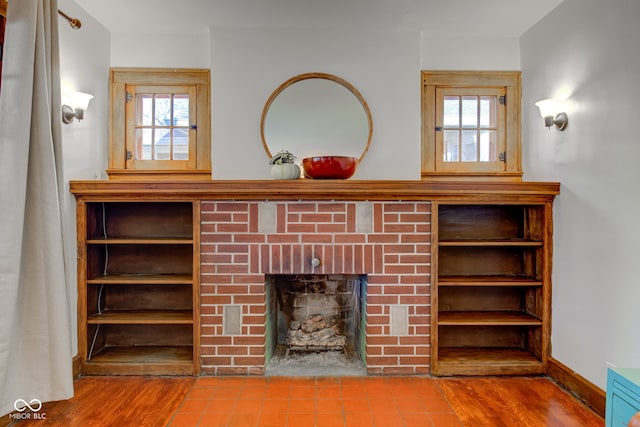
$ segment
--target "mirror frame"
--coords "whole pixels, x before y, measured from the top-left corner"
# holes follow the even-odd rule
[[[264,130],[265,121],[270,107],[277,96],[287,88],[295,83],[309,79],[324,79],[333,81],[341,85],[351,92],[355,96],[362,106],[366,114],[369,128],[366,145],[358,160],[358,164],[368,151],[371,143],[373,131],[373,125],[371,113],[367,103],[358,90],[351,84],[345,80],[337,76],[328,73],[312,72],[297,75],[287,80],[275,89],[266,102],[262,112],[260,123],[260,133],[263,146],[270,160],[273,156],[270,150],[267,143]]]

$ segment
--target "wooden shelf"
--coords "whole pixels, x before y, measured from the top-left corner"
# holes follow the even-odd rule
[[[546,373],[546,369],[543,362],[530,352],[525,349],[517,348],[473,347],[446,347],[438,349],[439,365],[439,375],[478,375],[479,370],[482,375],[534,375]]]
[[[193,238],[164,238],[158,237],[160,238],[95,238],[89,239],[85,242],[90,245],[94,244],[101,245],[109,244],[142,245],[189,245],[193,244]]]
[[[95,363],[181,363],[192,363],[192,346],[132,346],[130,347],[105,347],[96,354],[92,355],[89,361]]]
[[[131,375],[192,375],[194,368],[192,346],[142,346],[118,347],[105,347],[95,354],[90,359],[85,361],[83,373],[87,375],[116,375],[120,374]]]
[[[442,311],[438,313],[438,325],[457,325],[480,326],[493,325],[498,326],[502,325],[507,326],[541,326],[542,320],[528,314],[519,312],[497,311]]]
[[[87,318],[87,324],[193,324],[193,319],[192,311],[183,310],[179,311],[159,311],[110,311],[92,315]]]
[[[516,239],[505,239],[477,240],[476,239],[470,240],[457,239],[455,240],[443,240],[438,242],[439,246],[458,247],[539,247],[543,245],[543,242],[534,240]]]
[[[542,286],[543,282],[530,277],[516,276],[440,276],[438,279],[438,285],[441,286],[479,287],[492,286],[519,287],[537,287]]]
[[[125,284],[138,284],[142,285],[153,284],[157,285],[168,284],[193,284],[193,277],[190,275],[155,275],[133,274],[116,274],[112,275],[108,275],[91,278],[87,280],[87,284],[106,284],[110,285]]]
[[[450,364],[460,364],[470,362],[476,364],[507,364],[520,363],[539,364],[540,360],[535,357],[532,353],[524,349],[516,348],[471,347],[445,347],[439,349],[440,362]]]

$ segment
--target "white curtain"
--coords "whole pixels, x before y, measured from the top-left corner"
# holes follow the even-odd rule
[[[18,398],[30,403],[34,398],[43,402],[70,398],[73,393],[71,336],[69,316],[67,275],[63,251],[61,212],[65,189],[62,172],[60,91],[57,0],[16,0],[9,3],[0,94],[0,416],[14,411],[14,403]]]

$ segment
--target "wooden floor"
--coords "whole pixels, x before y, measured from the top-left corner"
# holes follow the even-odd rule
[[[11,426],[120,427],[195,427],[218,426],[331,427],[335,426],[376,427],[443,427],[447,426],[490,427],[512,426],[523,427],[602,427],[605,421],[546,378],[446,378],[412,377],[185,377],[84,377],[75,382],[76,396],[68,401],[45,403],[39,414],[46,419],[13,421]]]

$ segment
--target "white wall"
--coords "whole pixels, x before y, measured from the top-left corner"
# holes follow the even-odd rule
[[[148,67],[171,68],[210,68],[210,56],[209,33],[202,32],[193,34],[178,34],[112,33],[111,39],[110,66],[115,67]]]
[[[638,129],[640,110],[640,58],[638,54],[640,3],[636,0],[567,0],[521,37],[521,57],[523,73],[523,164],[526,180],[559,181],[563,185],[555,206],[554,241],[552,356],[604,389],[607,363],[623,367],[640,367],[640,289],[636,267],[640,229],[638,218],[640,210],[640,179]],[[533,104],[537,100],[550,97],[569,97],[566,108],[570,124],[565,131],[547,130]]]
[[[268,161],[260,136],[260,118],[264,104],[273,90],[290,77],[300,73],[323,72],[334,74],[346,79],[360,91],[371,109],[374,129],[371,146],[353,179],[420,179],[420,69],[445,69],[510,70],[519,69],[519,47],[517,38],[475,38],[427,37],[415,32],[375,32],[369,31],[278,29],[231,29],[213,28],[209,33],[187,34],[160,34],[114,33],[111,37],[111,67],[179,67],[210,68],[212,72],[212,162],[214,179],[270,179]]]
[[[510,38],[504,37],[441,37],[421,35],[421,70],[520,70],[520,56],[519,39],[515,37]]]
[[[90,93],[94,96],[82,121],[63,126],[65,165],[65,174],[70,179],[89,179],[104,178],[107,159],[108,135],[108,91],[110,36],[108,30],[90,16],[72,0],[58,0],[59,9],[82,22],[82,27],[77,30],[71,28],[63,18],[59,19],[60,54],[61,58],[61,80],[64,98],[64,91],[80,91]]]
[[[60,58],[61,80],[63,91],[81,91],[95,95],[85,114],[84,120],[63,126],[63,162],[65,181],[92,179],[104,179],[107,162],[108,106],[108,87],[110,39],[108,31],[71,0],[59,0],[58,5],[61,10],[70,16],[81,20],[83,26],[78,30],[72,29],[63,18],[59,18]],[[77,306],[76,265],[76,225],[75,200],[72,194],[68,192],[63,210],[65,249],[70,282],[70,307]],[[74,354],[77,350],[77,310],[71,310]]]
[[[295,75],[310,72],[323,72],[338,75],[353,84],[363,96],[371,109],[374,130],[370,149],[357,170],[354,179],[420,179],[420,113],[419,38],[417,33],[360,33],[340,31],[215,29],[212,33],[212,82],[213,176],[217,179],[269,179],[268,159],[260,138],[260,119],[263,107],[270,94],[283,82]]]

